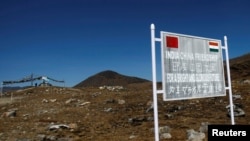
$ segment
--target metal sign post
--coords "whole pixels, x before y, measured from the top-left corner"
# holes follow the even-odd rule
[[[233,106],[234,106],[232,97],[232,93],[231,80],[230,69],[229,60],[228,49],[227,38],[228,37],[224,36],[224,47],[221,48],[225,49],[226,59],[226,66],[227,72],[228,86],[227,85],[226,89],[229,90],[229,95],[230,107],[231,123],[233,125],[235,124],[234,115],[234,110]]]
[[[154,123],[155,137],[155,141],[159,141],[159,129],[158,124],[159,126],[158,121],[158,110],[157,93],[157,88],[156,71],[156,64],[155,47],[155,40],[156,42],[155,35],[155,28],[154,24],[151,24],[151,45],[152,61],[152,69],[153,85],[152,83],[153,87],[153,102],[154,106],[153,104],[154,116]]]
[[[201,98],[221,96],[226,96],[226,90],[229,90],[229,95],[231,115],[231,121],[234,125],[234,118],[233,105],[231,83],[228,52],[227,39],[225,35],[224,40],[225,45],[224,48],[221,44],[221,40],[201,37],[187,35],[167,32],[161,32],[161,38],[155,38],[155,28],[154,24],[151,24],[151,42],[152,64],[152,75],[154,116],[155,138],[156,141],[159,141],[158,113],[157,94],[163,94],[163,100],[165,101],[187,99]],[[156,69],[156,62],[155,43],[156,41],[161,42],[161,48],[162,86],[162,90],[157,90]],[[223,60],[222,49],[225,49],[226,53],[226,61],[228,84],[227,88],[225,85],[225,80]]]

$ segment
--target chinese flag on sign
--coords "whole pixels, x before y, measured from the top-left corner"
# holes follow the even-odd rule
[[[178,48],[178,37],[174,36],[166,36],[166,46],[170,48]]]

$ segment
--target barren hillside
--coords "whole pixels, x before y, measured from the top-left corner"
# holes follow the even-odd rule
[[[105,71],[92,76],[78,84],[75,88],[51,87],[33,87],[4,93],[5,95],[0,98],[0,141],[84,141],[88,140],[93,141],[150,141],[154,140],[154,119],[153,110],[151,106],[153,98],[152,93],[152,86],[151,82],[140,78],[127,76],[111,71]],[[205,98],[197,99],[166,102],[162,100],[162,95],[158,95],[158,101],[159,121],[161,140],[172,141],[183,141],[189,138],[187,132],[192,130],[198,133],[204,133],[206,136],[206,128],[208,124],[231,124],[231,120],[226,107],[229,105],[229,100],[228,95],[224,97]],[[235,117],[236,124],[250,124],[250,84],[245,81],[245,83],[233,83],[234,104],[246,114],[240,115]],[[249,79],[248,57],[243,59],[241,57],[231,61],[232,75],[232,79]],[[207,141],[207,136],[202,140]],[[98,86],[109,86],[100,88]]]
[[[108,70],[106,70],[93,75],[94,76],[91,76],[85,80],[84,80],[78,84],[74,86],[74,88],[89,87],[97,87],[106,85],[109,86],[115,86],[119,85],[123,86],[127,86],[128,84],[137,83],[149,82],[148,80],[136,77],[123,75],[118,73],[114,71]]]
[[[234,58],[230,60],[230,67],[231,75],[233,80],[243,80],[250,79],[250,53],[248,53],[248,54]]]

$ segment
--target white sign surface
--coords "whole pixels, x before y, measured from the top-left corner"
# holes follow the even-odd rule
[[[165,32],[161,32],[162,46],[163,77],[163,91],[164,89],[163,99],[166,101],[170,100],[187,99],[208,97],[221,96],[226,96],[223,63],[221,45],[221,41],[216,39],[212,39],[199,37],[180,34]]]

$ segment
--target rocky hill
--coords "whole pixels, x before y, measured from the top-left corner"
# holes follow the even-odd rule
[[[154,135],[154,114],[152,104],[153,99],[151,82],[147,80],[129,76],[122,75],[113,71],[103,71],[92,76],[75,86],[75,88],[48,86],[42,87],[31,87],[16,91],[6,92],[0,99],[0,141],[101,141],[150,141],[155,140]],[[228,95],[226,96],[175,101],[163,101],[162,95],[158,94],[158,100],[159,128],[161,140],[172,141],[191,141],[196,140],[208,141],[207,136],[207,126],[210,124],[231,124],[228,107],[229,103],[229,99]],[[250,125],[250,88],[248,83],[233,83],[233,101],[235,105],[235,124]],[[232,78],[237,79],[249,78],[249,54],[230,60]],[[100,89],[96,87],[86,87],[90,86],[117,85],[126,85],[130,86],[125,89],[119,89],[115,91],[107,89]]]
[[[230,67],[231,79],[233,80],[240,81],[250,79],[250,53],[243,55],[236,58],[230,59]]]
[[[74,86],[73,88],[93,87],[97,87],[106,85],[111,86],[119,85],[124,86],[128,86],[126,85],[137,83],[137,84],[146,82],[150,82],[150,81],[145,79],[132,76],[127,76],[116,72],[111,70],[107,70],[100,72],[91,76],[79,83]],[[234,81],[239,81],[250,80],[250,53],[247,53],[247,54],[234,58],[230,59],[230,66],[231,80]],[[225,71],[225,76],[226,74],[226,69]]]
[[[128,76],[120,74],[114,71],[108,70],[106,70],[98,73],[92,76],[91,76],[85,80],[74,86],[74,88],[91,87],[107,86],[118,86],[116,85],[124,86],[129,85],[127,84],[138,83],[149,82],[149,80],[144,79],[136,77]]]
[[[93,141],[150,141],[154,140],[154,117],[152,105],[152,88],[147,85],[140,85],[142,88],[132,87],[116,91],[111,91],[106,89],[92,88],[88,87],[83,89],[55,87],[34,87],[5,94],[0,100],[0,141]],[[198,135],[203,137],[206,136],[202,141],[207,141],[206,129],[208,124],[230,124],[230,120],[227,107],[229,103],[228,96],[223,97],[195,99],[191,100],[173,101],[162,101],[162,95],[158,94],[158,100],[159,122],[161,140],[174,141],[191,141],[192,137]],[[242,108],[246,114],[242,116],[237,116],[235,120],[237,124],[249,124],[250,118],[249,111],[250,113],[250,90],[248,84],[241,84],[234,88],[233,93],[237,93],[233,101]],[[188,131],[195,132],[189,136]]]

